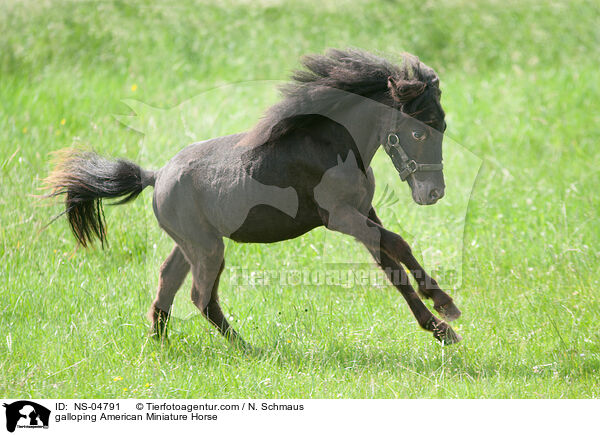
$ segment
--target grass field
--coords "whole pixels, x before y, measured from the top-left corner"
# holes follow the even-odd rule
[[[345,398],[600,398],[599,194],[600,80],[600,7],[597,2],[481,1],[417,2],[269,2],[182,3],[177,7],[143,5],[142,1],[64,2],[6,1],[0,7],[0,397]],[[390,286],[327,286],[232,284],[236,267],[253,271],[290,269],[327,270],[330,262],[369,263],[368,256],[351,239],[316,230],[298,239],[272,245],[228,245],[221,293],[222,305],[246,340],[265,352],[252,357],[228,347],[189,302],[189,280],[177,297],[168,344],[148,340],[145,314],[156,290],[158,268],[172,245],[152,216],[150,188],[131,205],[106,209],[110,244],[109,249],[79,250],[63,219],[42,230],[61,206],[46,206],[33,198],[50,168],[49,152],[71,146],[91,147],[108,155],[127,157],[147,167],[159,167],[188,142],[247,129],[276,97],[271,86],[252,86],[236,101],[213,89],[232,83],[285,79],[302,54],[348,45],[388,53],[411,52],[436,69],[441,79],[448,126],[448,197],[432,208],[416,207],[384,154],[376,156],[377,199],[384,202],[384,186],[391,187],[398,201],[382,209],[381,217],[390,229],[401,232],[422,252],[427,246],[439,253],[437,262],[462,264],[462,283],[449,291],[464,313],[454,326],[465,339],[459,345],[444,348],[419,329],[401,296]],[[205,124],[190,137],[172,129],[144,135],[119,123],[115,116],[133,114],[123,100],[133,99],[160,109],[170,109],[197,97],[202,111],[194,115]],[[484,162],[473,186],[465,182],[473,168],[451,152],[460,145]],[[465,215],[460,201],[470,197],[464,230],[444,217]],[[427,244],[410,235],[427,234]],[[456,240],[465,242],[457,253]]]

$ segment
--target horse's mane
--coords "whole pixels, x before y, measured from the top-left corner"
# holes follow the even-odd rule
[[[291,82],[280,88],[284,98],[266,111],[265,115],[247,137],[249,139],[258,137],[272,141],[281,137],[295,128],[306,125],[310,118],[304,114],[311,113],[319,114],[326,113],[335,104],[339,94],[331,90],[340,90],[376,100],[403,110],[405,104],[413,100],[424,92],[428,84],[437,87],[438,78],[434,70],[424,64],[416,56],[402,52],[400,65],[395,65],[376,55],[356,49],[343,50],[331,49],[324,55],[309,55],[302,58],[303,69],[294,71]]]

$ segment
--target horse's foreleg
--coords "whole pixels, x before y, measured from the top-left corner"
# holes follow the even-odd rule
[[[381,248],[387,252],[391,257],[404,264],[413,276],[418,284],[419,292],[423,297],[432,299],[434,303],[434,309],[447,320],[451,321],[460,317],[461,313],[449,295],[442,290],[434,279],[427,274],[427,273],[415,258],[409,245],[401,236],[384,228],[374,209],[369,210],[369,219],[376,223],[381,229]]]
[[[453,330],[448,324],[434,316],[424,304],[415,291],[409,281],[408,276],[401,265],[396,262],[385,253],[381,253],[380,257],[377,261],[380,266],[385,272],[388,278],[401,293],[407,302],[421,327],[433,333],[434,337],[444,344],[452,344],[460,341],[463,338]],[[395,278],[399,278],[397,282]]]
[[[433,333],[434,337],[443,343],[448,344],[455,343],[461,340],[460,336],[454,332],[448,324],[434,316],[425,305],[412,287],[404,270],[394,259],[394,254],[390,255],[390,248],[383,235],[383,227],[351,207],[339,207],[334,210],[330,210],[325,223],[327,228],[336,231],[352,236],[364,244],[387,274],[407,302],[417,321],[421,327]],[[392,280],[394,273],[400,277],[399,282]]]
[[[186,249],[186,254],[192,264],[193,283],[191,295],[192,301],[210,323],[214,325],[222,335],[234,344],[246,347],[245,343],[238,333],[229,324],[220,306],[218,298],[218,289],[220,276],[224,268],[224,247],[221,239],[214,239],[209,241],[205,241],[201,246],[193,246]]]
[[[161,337],[166,336],[168,320],[174,298],[190,269],[190,266],[179,247],[176,244],[172,251],[160,268],[159,282],[157,294],[151,306],[149,316],[152,322],[152,332],[157,337]]]

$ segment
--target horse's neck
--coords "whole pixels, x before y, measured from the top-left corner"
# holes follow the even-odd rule
[[[330,119],[346,128],[358,150],[365,169],[369,167],[374,155],[381,144],[382,130],[389,123],[398,116],[397,110],[369,98],[337,89],[329,89],[327,97],[317,104],[308,104],[303,106],[295,107],[293,113],[286,113],[285,116],[312,115],[320,115]],[[244,145],[261,144],[273,138],[272,134],[272,127],[277,124],[276,119],[267,118],[260,123],[239,142],[237,146]],[[353,149],[352,144],[348,144],[348,149]]]
[[[360,154],[360,158],[366,170],[369,166],[380,145],[381,129],[380,115],[382,105],[371,100],[364,99],[359,101],[357,106],[350,107],[345,110],[341,110],[328,114],[329,118],[345,127],[350,134]]]

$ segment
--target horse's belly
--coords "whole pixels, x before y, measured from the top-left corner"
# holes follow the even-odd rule
[[[304,211],[302,209],[298,210],[297,218],[293,218],[276,208],[266,205],[259,205],[250,209],[247,217],[241,226],[228,237],[234,241],[246,243],[271,243],[295,238],[323,224],[317,214]]]

